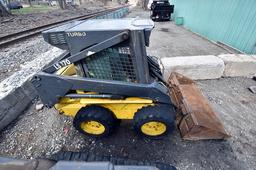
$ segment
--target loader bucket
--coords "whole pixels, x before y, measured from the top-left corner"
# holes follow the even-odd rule
[[[211,107],[208,102],[197,87],[194,81],[180,74],[176,73],[172,73],[169,78],[168,82],[170,91],[170,95],[174,104],[177,106],[177,115],[176,122],[181,134],[182,138],[188,140],[216,139],[225,139],[231,136],[226,132],[226,131],[221,121]]]

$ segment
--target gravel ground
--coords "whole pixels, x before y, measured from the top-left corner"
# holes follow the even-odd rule
[[[51,23],[65,19],[70,18],[71,18],[89,13],[96,12],[94,11],[105,9],[104,4],[96,0],[96,1],[87,0],[82,4],[84,5],[75,8],[71,8],[66,10],[60,10],[58,9],[51,11],[43,13],[23,14],[19,14],[8,17],[1,17],[0,20],[0,29],[1,27],[0,33],[0,37],[6,35],[24,30],[46,24]],[[4,22],[8,20],[10,21],[8,22]]]
[[[256,84],[253,80],[245,78],[225,78],[218,80],[207,80],[198,82],[204,94],[209,100],[214,109],[219,113],[228,131],[231,133],[232,137],[226,141],[218,140],[196,141],[197,142],[185,141],[181,139],[177,130],[173,134],[162,140],[155,140],[141,139],[133,132],[130,122],[122,122],[121,127],[110,137],[96,140],[92,138],[79,134],[72,126],[72,121],[70,118],[60,115],[53,109],[44,109],[37,112],[35,103],[27,110],[23,116],[3,132],[0,137],[0,155],[12,156],[19,158],[26,158],[43,157],[62,150],[69,151],[87,151],[95,154],[117,156],[125,157],[139,160],[156,161],[160,161],[173,164],[180,169],[233,169],[231,170],[246,169],[253,170],[256,166],[256,141],[255,137],[256,133],[256,129],[255,125],[256,121],[256,95],[248,91],[247,87]]]
[[[46,52],[53,48],[52,46],[45,42],[41,36],[37,36],[26,40],[27,41],[20,42],[3,49],[1,49],[0,54],[0,59],[1,57],[0,64],[0,82],[17,71],[21,69],[21,66],[25,64],[25,62],[31,61],[36,58],[39,54]]]

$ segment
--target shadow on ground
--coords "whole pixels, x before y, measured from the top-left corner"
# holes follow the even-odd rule
[[[107,138],[101,139],[95,139],[87,137],[83,140],[88,144],[79,150],[93,153],[99,155],[107,155],[123,157],[133,159],[146,161],[161,162],[169,163],[175,165],[181,169],[212,169],[243,169],[243,163],[238,160],[237,159],[228,141],[218,140],[192,141],[185,141],[181,139],[179,134],[177,130],[173,131],[175,132],[162,140],[154,140],[144,139],[137,136],[130,127],[130,122],[123,122],[118,130],[111,136]],[[78,151],[74,148],[64,147],[63,150],[69,150]],[[65,146],[70,146],[73,144],[69,143]]]

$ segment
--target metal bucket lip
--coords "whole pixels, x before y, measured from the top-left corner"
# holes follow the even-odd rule
[[[224,126],[217,113],[213,111],[207,99],[202,95],[200,90],[197,88],[196,83],[192,80],[178,73],[173,72],[170,76],[168,80],[170,92],[169,92],[171,97],[173,101],[176,105],[178,113],[183,113],[178,115],[180,121],[177,121],[177,125],[180,131],[182,138],[188,140],[214,139],[226,139],[231,137],[226,130]]]

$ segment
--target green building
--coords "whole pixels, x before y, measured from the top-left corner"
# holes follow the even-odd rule
[[[256,54],[256,0],[170,0],[175,6],[175,11],[173,17],[183,17],[183,26],[207,38],[216,42],[220,42],[226,44],[246,53],[251,54]]]

